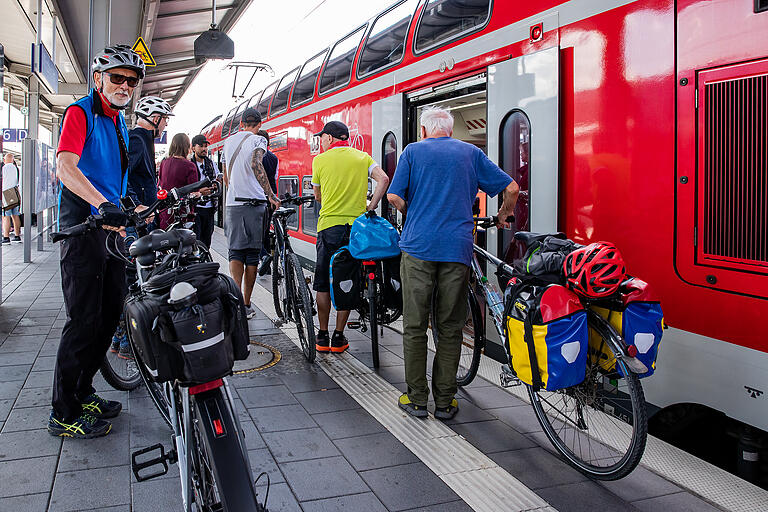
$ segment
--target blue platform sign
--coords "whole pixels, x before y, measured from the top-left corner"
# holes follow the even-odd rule
[[[27,137],[29,131],[25,129],[7,128],[3,128],[2,133],[3,143],[15,143],[20,142]]]
[[[32,47],[32,69],[34,73],[48,90],[53,94],[58,93],[58,70],[49,53],[42,43],[38,48],[33,42]]]
[[[167,131],[163,131],[163,132],[160,136],[155,138],[154,141],[155,144],[167,144]]]

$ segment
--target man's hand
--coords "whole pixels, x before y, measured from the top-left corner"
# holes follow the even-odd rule
[[[140,213],[144,211],[148,210],[149,207],[145,205],[139,205],[134,209],[135,213]],[[151,215],[145,219],[145,222],[152,223],[154,220],[155,215],[153,214]]]
[[[125,228],[128,219],[126,214],[119,207],[108,201],[107,201],[100,204],[98,211],[102,218],[103,225],[102,227],[107,230],[119,232],[124,238],[125,234]]]
[[[511,222],[515,218],[504,211],[500,211],[497,218],[496,227],[500,229],[502,228],[509,229],[511,228]]]
[[[211,187],[204,187],[199,190],[200,195],[208,195],[212,193],[213,192],[213,188]]]
[[[269,196],[269,200],[270,204],[276,209],[280,207],[281,203],[281,201],[273,194]]]

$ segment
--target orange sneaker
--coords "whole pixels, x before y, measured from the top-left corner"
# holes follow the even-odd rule
[[[331,351],[329,336],[327,331],[318,331],[316,338],[316,351],[319,352],[326,352],[326,353]]]
[[[330,344],[330,351],[334,353],[341,353],[348,349],[349,345],[348,341],[342,332],[334,331]]]

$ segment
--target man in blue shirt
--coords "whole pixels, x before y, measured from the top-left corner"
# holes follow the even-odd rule
[[[437,289],[436,326],[440,335],[433,366],[432,389],[436,408],[435,418],[451,419],[458,410],[456,376],[461,351],[462,333],[467,313],[467,290],[473,242],[472,205],[479,189],[492,197],[504,193],[499,219],[506,219],[513,211],[519,191],[518,185],[477,147],[452,138],[453,116],[442,108],[427,107],[420,116],[422,141],[408,145],[400,157],[387,197],[390,203],[407,216],[399,245],[402,251],[401,272],[403,295],[403,340],[407,391],[399,399],[399,406],[414,417],[426,417],[429,389],[426,374],[427,338],[426,334],[434,289]],[[509,224],[500,221],[498,226]]]

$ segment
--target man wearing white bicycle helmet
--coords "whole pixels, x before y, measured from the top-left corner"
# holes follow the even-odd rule
[[[59,230],[83,223],[90,215],[99,214],[103,220],[103,230],[92,230],[62,242],[60,250],[62,288],[67,316],[57,354],[52,393],[52,409],[48,424],[49,433],[58,437],[91,438],[106,435],[113,426],[106,419],[118,416],[122,407],[119,402],[106,400],[96,394],[92,384],[94,376],[104,358],[119,318],[126,290],[125,262],[111,256],[105,246],[105,242],[121,251],[122,238],[113,231],[124,233],[127,216],[118,205],[127,188],[128,150],[127,144],[128,132],[124,117],[120,112],[130,101],[135,87],[144,76],[145,68],[141,57],[124,44],[106,48],[95,56],[91,70],[95,86],[88,95],[70,105],[64,113],[57,155],[57,176],[61,183],[59,198]]]

